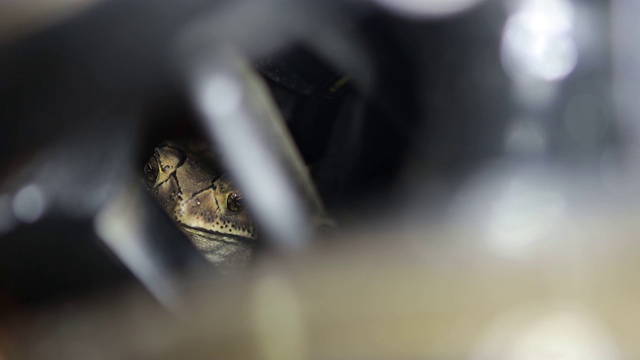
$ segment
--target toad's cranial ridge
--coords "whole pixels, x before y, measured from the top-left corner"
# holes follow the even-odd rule
[[[251,257],[252,250],[256,241],[256,235],[252,221],[244,207],[241,193],[234,187],[229,178],[224,175],[213,154],[204,144],[190,141],[168,141],[157,147],[145,166],[144,171],[149,189],[165,211],[169,214],[200,252],[216,266],[223,269],[240,267],[247,264]]]

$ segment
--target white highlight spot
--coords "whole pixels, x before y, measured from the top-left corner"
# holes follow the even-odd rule
[[[620,358],[618,348],[614,343],[608,330],[601,325],[594,314],[578,303],[569,302],[543,306],[526,306],[513,309],[496,320],[481,343],[472,359],[521,360],[555,359],[560,360],[612,360]]]
[[[524,0],[516,11],[509,18],[504,28],[502,42],[502,60],[506,70],[515,78],[548,81],[552,82],[562,80],[572,72],[577,64],[578,54],[577,47],[573,38],[574,18],[574,11],[572,5],[566,0]]]
[[[38,220],[43,215],[46,205],[46,199],[44,193],[37,185],[32,184],[27,186],[26,186],[19,190],[13,199],[12,206],[15,217],[19,220],[25,223],[32,223]]]
[[[391,10],[402,14],[406,16],[422,17],[427,16],[441,16],[452,15],[465,10],[480,2],[480,0],[375,0],[380,4]]]
[[[207,112],[220,117],[228,116],[236,113],[241,105],[243,95],[241,85],[232,76],[224,74],[214,74],[216,75],[206,77],[202,84],[201,94],[204,101],[202,102],[205,107]]]
[[[521,256],[528,252],[531,246],[541,240],[548,233],[561,217],[565,210],[565,204],[563,196],[559,192],[514,179],[492,205],[488,226],[490,247],[497,253],[510,256]]]
[[[457,195],[451,210],[454,220],[463,226],[472,228],[484,241],[473,243],[499,256],[515,258],[524,258],[557,242],[550,236],[561,220],[566,216],[567,206],[566,192],[555,173],[535,167],[526,167],[507,164],[496,164],[475,176]]]

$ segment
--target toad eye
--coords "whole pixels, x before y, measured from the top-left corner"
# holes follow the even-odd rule
[[[227,209],[233,212],[239,212],[243,209],[244,205],[243,199],[240,195],[236,193],[233,193],[228,196],[227,201]]]
[[[147,179],[150,183],[154,183],[157,178],[159,171],[158,161],[157,160],[155,156],[152,156],[145,165],[144,170]]]

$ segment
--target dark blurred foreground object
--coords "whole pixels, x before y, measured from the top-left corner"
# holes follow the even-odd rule
[[[637,6],[631,3],[557,0],[490,1],[242,1],[105,1],[49,27],[5,35],[0,53],[0,163],[3,167],[0,195],[0,305],[4,311],[2,355],[29,358],[208,357],[267,358],[528,358],[532,357],[625,358],[639,353],[632,334],[636,334],[635,238],[640,178],[638,90]],[[143,163],[154,144],[177,135],[200,138],[213,143],[244,194],[264,237],[265,252],[254,269],[228,279],[216,275],[154,203],[140,182]],[[340,224],[334,239],[314,236],[312,227],[324,213],[323,203]],[[93,299],[108,294],[93,305],[75,305],[79,299]],[[126,287],[135,287],[134,295],[116,295]]]

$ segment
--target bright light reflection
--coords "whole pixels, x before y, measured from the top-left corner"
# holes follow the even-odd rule
[[[380,4],[393,11],[398,12],[406,16],[440,16],[451,15],[468,9],[482,0],[375,0]]]
[[[208,77],[208,80],[203,88],[204,96],[207,100],[208,110],[213,114],[221,117],[231,115],[240,107],[243,95],[242,90],[238,82],[229,75],[223,74],[216,74],[216,75]]]
[[[46,198],[41,188],[36,185],[32,184],[24,187],[19,190],[13,199],[12,206],[15,217],[19,220],[25,223],[32,223],[38,220],[43,215],[46,205]]]
[[[573,37],[574,10],[567,0],[525,0],[509,18],[504,29],[502,43],[502,57],[504,66],[511,75],[517,78],[525,77],[545,81],[558,81],[569,75],[576,66],[578,55],[577,49]]]
[[[559,192],[530,184],[521,180],[513,179],[502,194],[498,195],[491,207],[490,219],[488,223],[488,234],[489,244],[493,250],[504,255],[517,256],[523,255],[535,243],[543,238],[552,228],[564,212],[565,206],[564,198]]]
[[[487,333],[472,359],[523,360],[553,359],[562,360],[611,360],[619,358],[619,352],[612,340],[609,331],[601,325],[594,314],[578,303],[567,302],[548,306],[525,306],[511,310],[497,319]]]
[[[477,232],[485,241],[477,244],[500,256],[519,258],[525,257],[537,250],[549,246],[550,236],[555,228],[566,215],[567,205],[566,193],[554,173],[540,169],[515,167],[504,164],[497,164],[476,175],[472,181],[459,192],[451,209],[453,218]]]

